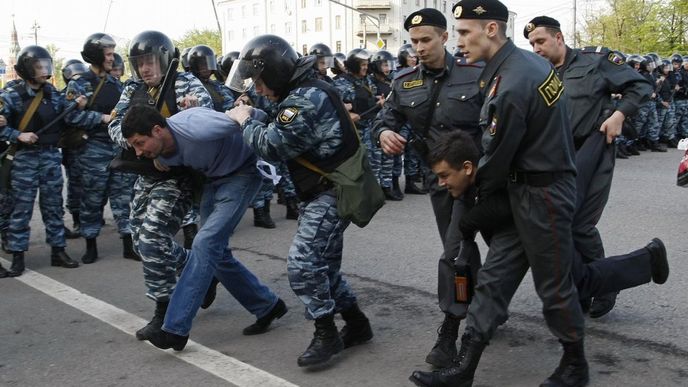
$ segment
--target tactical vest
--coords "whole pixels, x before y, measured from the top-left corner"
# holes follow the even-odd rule
[[[352,112],[359,114],[363,113],[374,107],[377,102],[377,99],[370,88],[365,84],[365,79],[359,80],[347,74],[345,75],[346,79],[354,85],[355,94],[354,99],[352,102]]]
[[[42,86],[43,92],[43,97],[36,111],[23,132],[35,132],[43,127],[60,114],[56,112],[52,102],[53,95],[57,92],[52,85],[46,84]],[[20,122],[24,114],[33,100],[33,96],[29,95],[26,89],[26,83],[23,82],[14,86],[14,88],[18,93],[22,102],[22,110],[21,114],[14,115],[12,120],[10,120],[10,125],[14,128],[18,128]],[[51,126],[49,129],[39,134],[36,145],[57,145],[64,123],[60,121]]]
[[[86,109],[109,115],[115,107],[119,100],[122,92],[116,83],[108,82],[106,78],[98,93],[93,101],[89,101],[90,105]],[[105,141],[111,141],[108,131],[108,124],[101,123],[93,130],[89,131],[89,137],[93,139],[97,139]],[[95,93],[101,80],[93,71],[89,71],[82,75],[83,79],[89,82],[92,88],[93,93]]]
[[[319,89],[327,94],[331,103],[335,107],[341,127],[342,135],[342,141],[341,148],[333,155],[325,159],[317,159],[311,155],[303,154],[300,156],[315,165],[323,171],[329,173],[333,171],[343,162],[352,156],[358,149],[359,143],[354,126],[337,92],[334,87],[323,81],[315,79],[306,79],[295,87],[311,87]],[[292,159],[287,161],[287,166],[300,199],[303,201],[309,201],[315,198],[316,195],[332,187],[332,184],[319,174],[314,172]]]
[[[147,86],[143,82],[133,93],[130,100],[130,106],[137,106],[146,105],[155,107],[155,101],[148,91]],[[168,89],[167,95],[163,96],[164,102],[160,112],[166,119],[179,112],[176,101],[176,91],[174,85]],[[180,73],[178,71],[175,75],[175,81]]]
[[[224,97],[218,92],[213,83],[209,81],[200,81],[208,92],[212,99],[213,105],[214,110],[218,112],[224,112],[223,108],[224,102]]]

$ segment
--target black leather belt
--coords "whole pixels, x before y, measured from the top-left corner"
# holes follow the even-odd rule
[[[524,184],[537,187],[542,187],[550,185],[565,175],[565,173],[561,172],[526,172],[512,171],[509,175],[509,182],[516,184]]]

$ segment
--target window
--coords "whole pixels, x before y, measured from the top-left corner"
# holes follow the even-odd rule
[[[231,41],[234,39],[234,31],[230,30],[227,33],[227,38],[230,42]]]
[[[229,8],[228,7],[226,14],[227,21],[228,20],[233,20],[233,9]]]
[[[443,2],[443,12],[446,13],[447,11],[447,4],[446,0],[444,1]]]
[[[285,25],[285,32],[287,33],[291,33],[292,31],[292,27],[291,22],[286,22]]]
[[[365,48],[364,44],[364,40],[360,39],[362,40],[359,40],[359,48]]]
[[[342,50],[342,48],[341,41],[336,41],[336,45],[335,43],[336,48],[335,51],[337,52],[341,52]]]
[[[315,0],[315,5],[317,6],[321,6],[322,4],[322,0]]]
[[[275,34],[276,32],[276,26],[275,24],[271,24],[270,27],[270,32],[271,34]]]
[[[258,26],[254,26],[253,31],[253,35],[254,37],[260,35],[260,30]]]
[[[415,4],[416,6],[420,6],[420,0],[416,0]]]
[[[252,6],[253,10],[253,16],[258,16],[259,12],[259,7],[258,3],[254,3]]]
[[[341,28],[341,15],[336,15],[335,18],[335,29],[340,30]]]
[[[315,31],[318,32],[322,31],[322,21],[324,20],[320,17],[315,19]]]
[[[243,5],[241,7],[241,16],[242,18],[246,17],[246,7],[247,6]]]
[[[378,15],[379,19],[380,26],[382,26],[387,25],[386,14],[380,14]]]
[[[301,0],[301,8],[306,8],[307,6],[307,0]]]
[[[433,7],[436,8],[437,8],[437,0],[433,0]]]
[[[303,56],[308,55],[308,46],[305,44],[303,44],[302,47],[302,54],[305,55]]]
[[[307,22],[306,20],[302,20],[301,27],[301,31],[303,32],[307,32]]]
[[[243,28],[242,31],[242,39],[246,39],[247,37],[247,33],[246,28]]]

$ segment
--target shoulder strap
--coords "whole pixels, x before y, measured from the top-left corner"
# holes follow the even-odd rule
[[[105,82],[107,75],[104,77],[100,78],[100,81],[90,99],[87,104],[87,108],[90,108],[95,100],[97,96]]]
[[[314,172],[320,175],[324,176],[328,175],[325,172],[309,161],[304,158],[300,156],[299,156],[294,159],[294,160],[305,167]]]
[[[17,129],[21,132],[24,132],[29,123],[31,119],[35,113],[43,97],[43,89],[37,92],[28,108],[23,115],[19,125]]]

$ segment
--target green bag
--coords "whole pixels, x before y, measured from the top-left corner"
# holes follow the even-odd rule
[[[349,158],[343,162],[331,173],[326,173],[316,166],[303,158],[297,157],[296,161],[334,183],[337,201],[337,212],[339,217],[350,221],[359,227],[363,228],[369,223],[375,214],[385,204],[385,196],[379,184],[370,167],[365,146],[359,144],[358,150]]]

